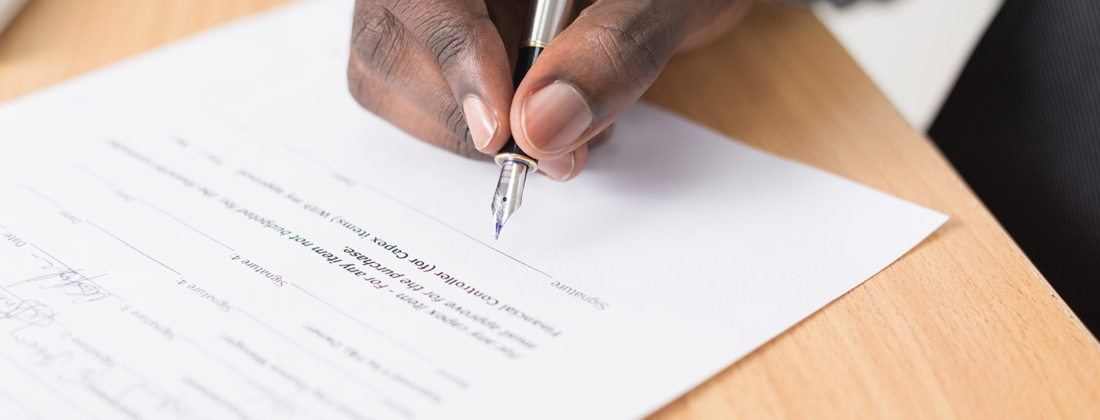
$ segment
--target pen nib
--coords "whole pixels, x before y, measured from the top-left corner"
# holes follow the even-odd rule
[[[495,220],[495,231],[497,240],[503,226],[508,219],[520,206],[528,167],[524,164],[513,161],[505,161],[501,166],[501,174],[493,197],[492,208]]]

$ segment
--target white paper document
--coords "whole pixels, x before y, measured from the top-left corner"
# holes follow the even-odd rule
[[[351,14],[350,1],[320,0],[292,4],[215,29],[0,107],[0,418],[11,419],[629,419],[643,417],[681,395],[886,267],[944,223],[946,216],[818,170],[744,146],[651,106],[638,105],[623,116],[612,141],[594,151],[583,175],[564,184],[537,175],[529,179],[523,207],[494,241],[490,201],[498,170],[495,164],[464,159],[415,140],[357,106],[347,91],[345,75]]]

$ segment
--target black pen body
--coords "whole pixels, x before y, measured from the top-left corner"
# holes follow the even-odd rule
[[[539,56],[545,47],[537,46],[525,46],[519,50],[513,78],[514,86],[517,90],[520,84]],[[537,162],[534,158],[531,158],[519,148],[514,139],[514,137],[510,137],[507,143],[501,149],[497,154],[517,154],[525,156]]]

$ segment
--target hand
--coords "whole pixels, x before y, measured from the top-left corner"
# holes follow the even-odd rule
[[[511,68],[527,14],[528,0],[356,0],[348,75],[351,92],[359,103],[415,137],[467,157],[490,158],[512,135],[523,150],[540,161],[540,170],[553,179],[565,181],[576,176],[586,164],[589,146],[606,137],[613,122],[640,97],[658,76],[668,59],[678,50],[700,45],[721,35],[743,17],[752,0],[578,0],[579,17],[543,52],[518,89],[513,90]]]

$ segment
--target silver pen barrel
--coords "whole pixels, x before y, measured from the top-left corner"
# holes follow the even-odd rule
[[[527,24],[524,33],[524,44],[520,47],[535,46],[544,48],[568,25],[573,6],[573,0],[534,0],[529,10]]]
[[[517,88],[540,54],[567,25],[573,8],[573,0],[533,0],[529,9],[527,25],[524,32],[524,40],[519,50],[513,82]],[[495,160],[501,167],[501,172],[493,198],[492,209],[494,215],[496,235],[498,239],[502,227],[521,205],[527,172],[537,171],[538,162],[520,149],[513,138],[508,141],[497,154]]]

